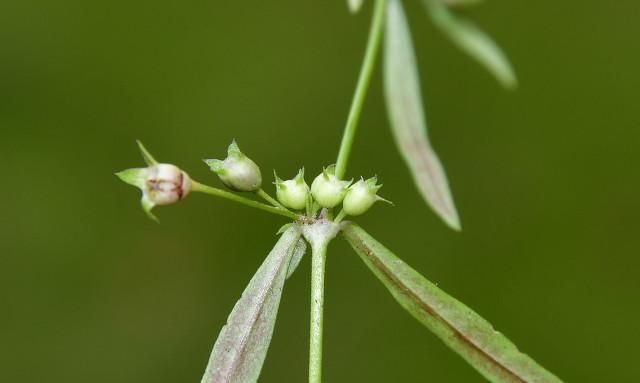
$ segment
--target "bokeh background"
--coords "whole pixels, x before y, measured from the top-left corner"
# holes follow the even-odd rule
[[[199,159],[223,156],[232,137],[261,165],[267,179],[273,168],[288,177],[304,164],[310,178],[334,159],[358,73],[369,23],[370,3],[357,17],[349,14],[343,1],[134,1],[26,0],[0,3],[0,158],[2,162],[0,226],[0,382],[198,382],[218,332],[242,290],[276,239],[275,232],[285,220],[204,195],[193,195],[181,204],[155,210],[163,223],[151,223],[138,207],[139,192],[115,179],[113,172],[142,164],[134,140],[140,137],[159,159],[181,165],[196,179],[219,185]],[[396,202],[396,207],[378,206],[358,221],[373,235],[450,294],[469,304],[542,364],[569,382],[631,382],[638,378],[640,233],[639,229],[640,59],[640,3],[633,1],[492,1],[469,12],[506,50],[522,82],[517,92],[504,92],[484,70],[461,53],[432,27],[417,0],[406,1],[420,65],[431,138],[446,167],[465,231],[456,234],[441,223],[420,198],[392,142],[384,107],[379,69],[367,100],[348,175],[380,175],[386,197]],[[328,261],[324,372],[326,382],[483,382],[482,378],[401,309],[341,239],[332,244]],[[273,341],[263,371],[262,382],[299,382],[306,381],[308,332],[309,258],[286,285]]]

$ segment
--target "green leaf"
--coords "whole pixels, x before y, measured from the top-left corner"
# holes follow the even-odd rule
[[[293,250],[293,254],[290,262],[288,267],[286,279],[289,279],[299,265],[305,253],[306,253],[307,245],[306,241],[301,237],[296,244]]]
[[[513,343],[500,333],[494,330],[490,323],[466,306],[441,290],[405,263],[359,227],[353,224],[346,224],[343,228],[343,235],[363,261],[387,288],[400,305],[436,335],[490,381],[503,383],[520,382],[562,382],[555,376],[546,370],[529,357],[519,351]]]
[[[415,182],[424,199],[447,224],[456,230],[460,230],[460,222],[450,190],[445,172],[437,155],[429,142],[420,88],[420,83],[412,41],[405,13],[399,0],[388,1],[385,45],[384,80],[386,100],[393,136],[398,147],[412,173]]]
[[[483,0],[441,0],[442,2],[448,6],[453,7],[465,7],[477,5],[483,2]]]
[[[229,316],[226,324],[222,329],[215,344],[201,383],[247,383],[256,382],[266,355],[273,331],[280,300],[289,265],[301,235],[298,227],[290,227],[283,234],[251,280]]]
[[[511,89],[517,87],[517,79],[513,69],[506,56],[492,38],[471,22],[452,13],[441,0],[423,0],[435,25],[440,29],[460,48],[481,64],[506,88]]]

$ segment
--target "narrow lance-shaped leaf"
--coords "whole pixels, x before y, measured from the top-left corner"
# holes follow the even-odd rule
[[[436,335],[490,381],[502,383],[542,382],[547,383],[561,382],[558,378],[538,364],[528,356],[519,351],[513,343],[500,333],[494,330],[490,323],[466,306],[441,290],[405,263],[359,227],[353,224],[346,224],[343,229],[343,235],[363,261],[387,288],[399,304]]]
[[[424,3],[435,25],[439,28],[460,48],[481,64],[506,88],[511,89],[517,87],[517,81],[516,76],[512,67],[506,56],[492,38],[479,28],[473,23],[463,18],[459,17],[450,11],[442,0],[423,0]]]
[[[429,142],[420,88],[420,83],[413,46],[405,13],[399,0],[390,0],[388,4],[386,28],[384,78],[386,101],[393,135],[397,145],[412,173],[415,182],[424,199],[447,224],[456,230],[460,230],[460,223],[450,190],[445,172],[437,155]]]
[[[247,383],[256,382],[266,355],[273,331],[282,291],[290,262],[301,235],[298,227],[292,226],[284,232],[279,240],[251,280],[230,314],[226,324],[222,329],[215,344],[201,383]]]

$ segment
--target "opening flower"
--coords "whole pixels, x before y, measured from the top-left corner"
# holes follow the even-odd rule
[[[159,163],[153,158],[140,141],[137,141],[143,157],[148,166],[144,168],[131,168],[115,174],[124,182],[139,188],[142,192],[141,205],[146,214],[153,220],[158,221],[157,217],[151,213],[152,208],[157,205],[167,205],[175,203],[183,199],[188,195],[192,188],[192,181],[188,174],[176,166],[171,164]]]

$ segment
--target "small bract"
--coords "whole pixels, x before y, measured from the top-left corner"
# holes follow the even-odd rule
[[[229,188],[235,191],[248,192],[256,191],[260,189],[262,182],[262,178],[260,168],[249,158],[245,154],[241,152],[235,140],[228,146],[228,154],[226,160],[210,159],[205,159],[204,162],[209,166],[211,170],[217,174],[222,182]]]
[[[315,178],[311,186],[311,193],[315,201],[323,208],[332,208],[340,204],[343,200],[352,181],[345,181],[338,179],[335,175],[335,165],[331,165],[323,170],[323,172]]]
[[[284,181],[277,176],[274,171],[277,198],[285,207],[296,210],[301,210],[306,207],[309,196],[309,187],[304,179],[304,169],[301,169],[294,179]]]

